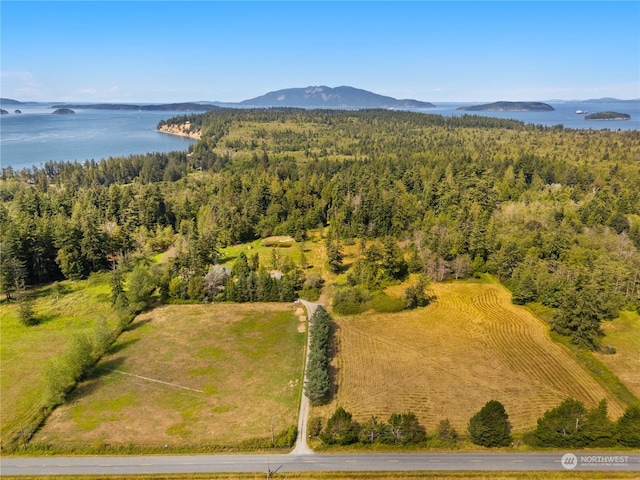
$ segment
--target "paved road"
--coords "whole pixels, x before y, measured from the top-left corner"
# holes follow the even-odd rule
[[[1,475],[32,475],[151,474],[223,472],[267,472],[267,470],[283,472],[336,471],[403,471],[450,470],[518,471],[563,470],[560,454],[490,454],[461,454],[359,454],[339,455],[320,454],[308,455],[229,455],[110,457],[50,457],[30,458],[12,457],[0,459],[0,471]],[[614,463],[612,454],[606,454],[610,461],[601,454],[578,453],[575,470],[626,471],[640,471],[640,455],[621,454]]]

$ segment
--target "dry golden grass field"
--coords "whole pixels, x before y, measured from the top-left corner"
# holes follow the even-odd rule
[[[271,427],[277,432],[296,424],[302,379],[303,352],[306,334],[298,331],[299,318],[294,313],[299,308],[292,304],[218,304],[214,305],[174,305],[161,307],[138,317],[130,330],[123,333],[111,350],[100,362],[94,376],[78,386],[65,405],[56,409],[33,440],[37,443],[60,445],[121,445],[129,443],[144,446],[230,445],[244,439],[271,436]]]
[[[469,418],[489,400],[496,399],[504,403],[515,433],[532,428],[544,411],[557,405],[567,397],[575,397],[591,407],[604,398],[608,399],[610,416],[617,419],[625,408],[579,364],[568,349],[550,340],[547,326],[527,309],[513,305],[508,291],[498,283],[475,282],[452,282],[431,284],[438,301],[422,309],[389,314],[367,313],[355,316],[333,317],[338,327],[335,336],[337,351],[332,363],[336,370],[336,392],[331,404],[313,409],[312,416],[329,417],[338,405],[353,413],[355,420],[363,421],[374,415],[385,421],[391,413],[413,411],[432,434],[439,420],[449,418],[459,432],[465,432]],[[396,286],[387,291],[399,297],[405,286]]]

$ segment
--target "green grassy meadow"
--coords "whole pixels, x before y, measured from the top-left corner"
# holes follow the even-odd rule
[[[611,345],[617,350],[614,355],[599,353],[593,354],[614,373],[636,397],[640,399],[640,316],[636,312],[622,311],[619,317],[610,322],[603,322],[603,328],[605,335],[602,340],[602,345]]]
[[[3,447],[17,437],[23,438],[22,432],[31,431],[39,423],[45,403],[45,390],[44,371],[48,360],[65,352],[74,333],[92,334],[98,321],[105,320],[110,327],[117,322],[117,315],[110,307],[108,274],[94,274],[88,280],[72,282],[60,282],[58,294],[53,285],[43,286],[32,291],[36,297],[34,310],[40,324],[26,327],[18,321],[17,304],[4,302],[0,307],[0,357],[1,367],[0,372],[1,432],[0,437]]]

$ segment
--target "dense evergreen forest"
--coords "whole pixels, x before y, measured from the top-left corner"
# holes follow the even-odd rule
[[[452,118],[418,113],[379,110],[339,111],[285,109],[230,110],[220,109],[205,114],[176,117],[165,124],[188,123],[203,136],[188,152],[139,155],[80,163],[54,162],[18,172],[6,167],[2,170],[0,216],[2,227],[2,291],[10,297],[24,286],[68,278],[82,278],[94,271],[112,268],[120,261],[139,252],[176,249],[172,262],[157,276],[166,297],[201,299],[220,292],[220,279],[207,282],[206,277],[221,277],[217,248],[274,235],[289,235],[302,241],[310,230],[330,226],[329,251],[359,239],[363,255],[349,274],[351,287],[372,290],[414,271],[437,282],[489,271],[512,290],[515,303],[537,302],[555,310],[553,328],[579,345],[598,349],[601,321],[615,317],[621,308],[640,309],[640,131],[573,130],[470,115]],[[304,279],[291,276],[264,298],[292,298],[292,289],[301,289]],[[233,275],[260,278],[259,266],[246,259]],[[225,300],[250,301],[259,298],[236,291]]]

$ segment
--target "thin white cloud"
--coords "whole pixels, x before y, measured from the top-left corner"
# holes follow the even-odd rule
[[[45,93],[40,84],[32,73],[28,71],[2,71],[0,74],[2,89],[1,93],[3,97],[24,100],[42,100]]]

